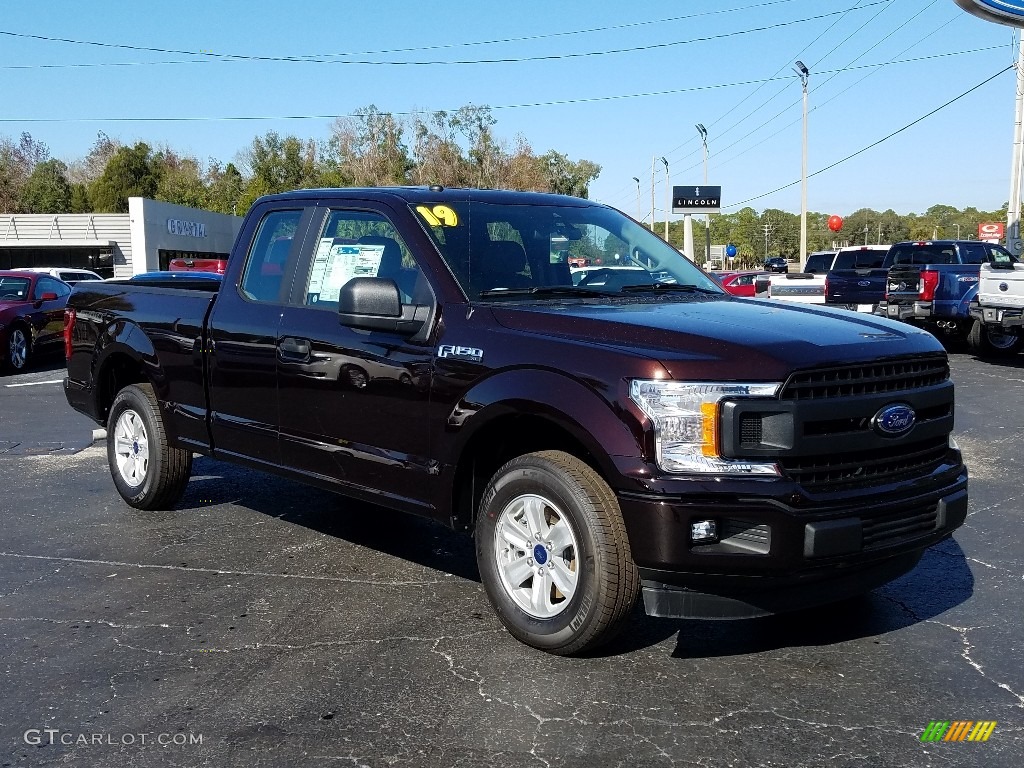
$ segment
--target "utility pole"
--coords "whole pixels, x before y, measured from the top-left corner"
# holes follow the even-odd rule
[[[801,207],[801,228],[800,263],[805,265],[807,256],[807,173],[808,93],[809,70],[803,62],[795,61],[794,68],[800,76],[802,84],[803,117],[802,140]]]
[[[708,158],[707,129],[701,124],[697,124],[696,127],[701,137],[703,146],[704,185],[708,186]],[[706,244],[706,262],[711,262],[711,243],[710,220],[710,213],[705,214]]]
[[[1015,255],[1021,255],[1024,250],[1024,244],[1021,240],[1020,223],[1022,161],[1024,161],[1024,33],[1020,39],[1016,70],[1017,77],[1016,86],[1016,99],[1014,141],[1012,157],[1010,191],[1007,218],[1006,243],[1008,249]]]
[[[669,213],[672,208],[672,191],[670,183],[670,179],[669,164],[666,158],[661,156],[661,161],[664,165],[666,181],[666,192],[667,200],[665,226],[665,241],[669,243]]]
[[[651,187],[651,220],[650,224],[651,230],[653,233],[655,229],[655,186],[656,156],[652,156]]]

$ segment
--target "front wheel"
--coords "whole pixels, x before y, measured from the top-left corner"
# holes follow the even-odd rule
[[[967,338],[968,346],[971,352],[979,357],[1005,357],[1013,355],[1020,351],[1024,338],[1017,334],[1000,328],[986,325],[977,319],[973,324]]]
[[[131,506],[145,510],[169,510],[182,496],[191,474],[192,453],[169,445],[153,388],[148,383],[124,387],[115,398],[109,414],[107,433],[107,452],[109,468],[115,485],[122,498]]]
[[[631,553],[621,514],[614,492],[593,469],[575,457],[559,451],[546,451],[519,456],[499,469],[484,492],[475,531],[477,559],[483,585],[500,620],[514,637],[529,645],[554,654],[567,655],[590,650],[610,640],[626,621],[639,593],[639,575]]]

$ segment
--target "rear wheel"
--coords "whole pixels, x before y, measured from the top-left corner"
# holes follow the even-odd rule
[[[536,648],[562,656],[590,650],[610,640],[627,619],[639,592],[639,575],[632,556],[616,497],[601,477],[590,467],[573,456],[556,450],[518,456],[497,471],[484,493],[475,532],[478,564],[482,582],[500,620],[517,639]]]
[[[130,506],[145,510],[169,510],[182,496],[191,474],[192,453],[169,445],[156,398],[151,386],[147,384],[130,385],[120,391],[113,402],[108,420],[107,439],[108,463],[115,486],[122,497]]]
[[[1020,351],[1024,338],[1016,333],[999,328],[986,325],[977,319],[973,324],[967,338],[968,345],[971,352],[980,357],[1001,357],[1010,356]]]
[[[9,330],[7,356],[7,365],[13,372],[21,372],[27,367],[31,348],[30,338],[24,327],[20,325],[15,325]]]

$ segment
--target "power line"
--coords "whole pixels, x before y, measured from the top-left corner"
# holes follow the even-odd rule
[[[239,54],[222,54],[92,41],[58,38],[0,30],[0,35],[14,37],[144,52],[198,56],[198,60],[247,61],[361,65],[374,66],[419,66],[501,64],[562,60],[666,49],[703,42],[710,42],[793,26],[849,12],[850,11],[834,11],[819,15],[775,24],[685,40],[614,49],[525,57],[466,60],[387,61],[329,59],[324,57],[262,56]],[[886,0],[877,1],[854,9],[859,10],[892,1]]]
[[[989,83],[1008,71],[1015,69],[1015,65],[1010,65],[962,93],[922,116],[882,138],[831,164],[808,175],[809,178],[822,174],[879,145],[925,120]],[[731,208],[738,208],[746,204],[778,192],[801,183],[800,178],[773,190],[724,207]]]
[[[101,122],[203,122],[281,120],[326,120],[364,116],[361,112],[340,114],[302,115],[256,115],[232,116],[123,117],[27,118],[0,117],[0,123],[78,123]],[[790,75],[759,80],[692,86],[686,88],[625,94],[489,106],[493,111],[569,105],[671,95],[683,93],[730,88],[793,79]],[[877,69],[895,64],[913,63],[927,60],[980,53],[1005,47],[998,45],[969,50],[953,51],[908,59],[861,65],[843,70],[824,71],[820,74],[865,69]],[[387,114],[398,116],[410,116],[424,114],[433,114],[443,111],[454,111],[458,108],[448,108],[443,110],[422,110],[388,111]]]

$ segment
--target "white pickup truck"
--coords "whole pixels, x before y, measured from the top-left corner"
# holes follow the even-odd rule
[[[1014,354],[1024,346],[1024,264],[1007,259],[981,265],[978,293],[970,306],[970,315],[975,320],[968,337],[968,343],[972,352],[980,357],[989,356],[1006,356]]]
[[[755,297],[760,298],[769,298],[801,303],[824,305],[825,299],[826,275],[809,273],[772,273],[770,277],[758,279],[755,283]]]

